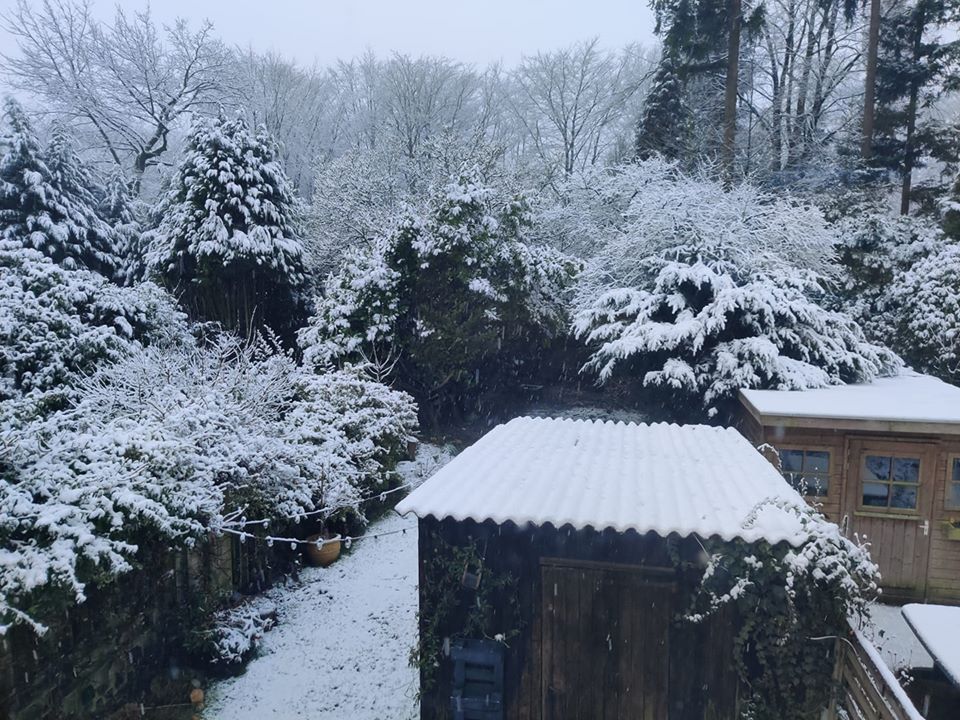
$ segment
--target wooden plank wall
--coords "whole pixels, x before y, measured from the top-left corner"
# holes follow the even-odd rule
[[[673,566],[675,558],[695,559],[701,548],[693,540],[676,540],[670,550],[666,541],[652,534],[582,531],[548,526],[532,530],[521,529],[511,524],[501,526],[427,518],[419,521],[421,609],[425,587],[432,581],[425,574],[425,561],[449,546],[462,546],[474,541],[486,547],[486,568],[490,574],[508,573],[518,579],[517,595],[522,621],[519,637],[509,643],[505,660],[505,692],[508,720],[542,720],[541,645],[541,561],[547,559],[624,564],[656,570]],[[725,614],[696,625],[682,621],[671,623],[669,645],[670,665],[668,690],[671,720],[733,720],[737,715],[738,681],[733,663],[732,616]],[[444,720],[450,717],[449,700],[451,693],[450,663],[441,663],[437,681],[421,698],[421,719]],[[699,572],[675,572],[678,590],[677,611],[685,609],[685,595],[696,583]],[[449,626],[442,632],[453,634],[458,628]]]
[[[847,457],[850,438],[865,438],[872,441],[909,442],[930,442],[936,446],[934,498],[930,520],[930,551],[926,569],[927,583],[925,594],[912,596],[901,588],[894,590],[897,597],[904,600],[921,600],[960,605],[960,541],[948,539],[945,524],[947,520],[960,518],[960,510],[948,510],[945,505],[948,488],[949,461],[960,453],[960,436],[870,432],[817,428],[763,427],[745,410],[738,420],[738,428],[755,445],[766,443],[779,447],[825,449],[831,452],[830,487],[827,497],[810,498],[830,520],[842,525],[845,514],[852,511],[843,500],[848,483],[859,483],[857,458]],[[871,542],[878,545],[885,543],[884,527],[879,527],[879,533],[873,532]],[[904,551],[892,546],[888,551],[893,552]]]

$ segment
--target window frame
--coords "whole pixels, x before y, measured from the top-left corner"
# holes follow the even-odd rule
[[[960,487],[960,478],[954,480],[954,466],[960,467],[960,453],[947,454],[946,471],[946,481],[944,487],[944,495],[943,504],[944,510],[952,512],[960,512],[960,503],[955,505],[951,502],[952,490],[954,486]]]
[[[873,514],[900,515],[907,517],[919,517],[922,500],[924,463],[926,459],[924,452],[913,452],[909,450],[877,449],[861,448],[857,472],[858,512]],[[889,480],[865,480],[866,460],[868,456],[887,457],[891,459],[891,466]],[[892,480],[893,469],[893,460],[898,459],[918,460],[917,483],[899,482]],[[874,484],[883,484],[890,488],[887,498],[887,505],[883,506],[864,504],[864,485],[868,482]],[[893,495],[893,488],[900,486],[916,488],[916,503],[913,508],[897,507],[890,505]]]
[[[786,451],[796,451],[804,453],[804,461],[808,452],[827,453],[827,473],[814,473],[818,475],[825,475],[827,482],[826,491],[823,495],[813,494],[800,494],[806,499],[816,502],[833,498],[836,477],[834,471],[834,462],[835,448],[818,445],[803,445],[793,443],[784,445],[776,445],[779,466],[778,470],[783,478],[791,487],[800,492],[784,473],[782,453]],[[801,474],[804,472],[801,466]]]

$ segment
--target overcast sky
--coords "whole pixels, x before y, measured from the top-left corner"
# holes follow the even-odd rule
[[[653,17],[646,0],[260,0],[154,0],[151,7],[155,16],[166,23],[180,15],[193,21],[211,19],[224,41],[261,50],[276,50],[305,64],[328,64],[339,58],[351,58],[371,49],[382,56],[394,50],[414,54],[436,54],[481,65],[500,60],[513,66],[523,55],[553,49],[597,35],[604,47],[613,49],[632,42],[653,45]],[[94,0],[96,15],[106,18],[112,14],[115,3],[110,0]],[[10,52],[12,41],[4,30],[0,34],[0,51]],[[0,13],[13,7],[17,0],[0,0]],[[124,8],[143,7],[143,3],[125,1]]]

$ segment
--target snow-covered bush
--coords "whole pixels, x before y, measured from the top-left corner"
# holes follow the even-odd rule
[[[606,241],[581,274],[575,306],[574,331],[594,349],[587,367],[605,381],[619,370],[637,375],[643,384],[679,398],[681,407],[700,404],[713,416],[742,387],[798,389],[865,380],[896,370],[900,361],[891,352],[868,342],[854,319],[821,305],[833,269],[835,236],[819,210],[787,198],[774,197],[746,184],[729,189],[708,178],[686,176],[669,164],[654,160],[625,169],[637,182],[619,224],[606,230]]]
[[[160,224],[149,234],[148,268],[174,289],[193,316],[215,321],[246,334],[251,327],[267,326],[280,333],[295,329],[303,313],[304,264],[293,191],[279,163],[275,144],[265,132],[251,133],[242,119],[229,121],[222,117],[215,120],[198,119],[188,136],[184,158],[171,181],[169,191],[153,212]]]
[[[393,229],[377,238],[370,247],[349,252],[341,272],[330,276],[315,316],[299,337],[306,361],[320,367],[330,363],[355,362],[394,378],[399,386],[415,395],[421,403],[439,407],[452,402],[468,403],[472,395],[517,367],[564,327],[564,296],[576,265],[556,250],[526,244],[527,207],[521,198],[502,206],[493,201],[493,192],[469,174],[450,184],[441,195],[432,200],[426,212],[408,212]]]
[[[172,297],[156,285],[146,283],[127,288],[116,286],[98,273],[83,269],[69,270],[56,264],[49,258],[15,240],[0,240],[0,426],[15,416],[29,417],[61,408],[73,397],[77,378],[95,370],[99,364],[119,359],[141,344],[172,343],[187,337],[188,328]]]
[[[827,211],[828,219],[832,219],[838,235],[837,249],[843,272],[838,287],[842,308],[861,324],[870,340],[886,344],[902,354],[910,347],[911,341],[900,336],[897,327],[898,303],[892,291],[894,284],[899,284],[899,275],[944,246],[944,236],[934,219],[921,216],[895,216],[881,204],[871,200],[856,202],[841,197]]]
[[[227,607],[213,613],[205,627],[194,630],[190,643],[196,653],[215,664],[228,665],[235,665],[243,662],[258,648],[263,635],[273,627],[277,620],[277,608],[275,603],[267,597],[257,597],[248,599],[235,607]]]
[[[897,304],[896,331],[901,351],[906,359],[917,368],[931,372],[950,382],[960,383],[960,242],[949,242],[933,253],[897,274],[891,290],[892,301]]]
[[[0,619],[31,621],[38,592],[45,589],[81,602],[87,581],[101,581],[132,567],[139,545],[189,546],[208,532],[223,528],[225,515],[236,513],[275,520],[298,516],[319,506],[351,506],[371,485],[384,479],[390,449],[406,442],[416,423],[412,400],[382,386],[339,373],[319,377],[263,343],[244,345],[232,335],[217,335],[199,343],[131,348],[114,363],[101,366],[81,382],[71,406],[51,415],[4,429],[0,481]]]
[[[93,193],[94,184],[90,173],[73,149],[71,139],[63,127],[55,128],[49,146],[43,151],[24,111],[12,100],[7,100],[5,107],[6,130],[0,140],[0,238],[15,241],[41,252],[68,269],[87,267],[112,278],[118,262],[114,231],[96,212],[97,201]]]
[[[783,509],[796,515],[806,539],[799,547],[735,541],[731,543],[707,542],[708,562],[687,619],[698,622],[726,607],[732,607],[735,626],[735,664],[748,695],[744,700],[744,717],[801,720],[818,716],[828,702],[832,685],[834,639],[848,633],[848,619],[863,618],[879,591],[879,568],[872,562],[867,545],[844,537],[839,528],[810,507],[783,504]]]

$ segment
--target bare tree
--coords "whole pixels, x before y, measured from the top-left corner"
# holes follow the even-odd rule
[[[610,130],[626,104],[640,86],[643,76],[631,71],[636,67],[631,61],[634,55],[630,50],[620,55],[602,52],[596,39],[558,51],[525,57],[514,74],[516,90],[507,96],[536,153],[548,171],[558,167],[566,174],[601,161],[612,139]]]
[[[147,10],[130,15],[118,6],[112,24],[101,24],[92,17],[89,0],[43,0],[42,4],[18,0],[16,7],[3,18],[7,30],[16,38],[20,54],[3,55],[2,65],[15,89],[40,97],[47,112],[69,120],[76,129],[88,131],[94,139],[92,146],[106,153],[118,165],[133,171],[138,190],[145,170],[158,164],[169,148],[169,136],[178,121],[187,114],[224,99],[224,84],[233,55],[213,34],[209,21],[193,32],[184,20],[178,20],[170,27],[158,28]]]
[[[315,68],[301,68],[297,64],[274,53],[260,54],[249,50],[239,57],[239,108],[253,126],[263,125],[281,147],[281,159],[288,177],[293,181],[301,195],[307,197],[311,196],[315,162],[328,158],[337,150],[339,121],[334,115],[336,110],[335,91],[330,74]]]

